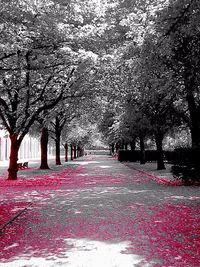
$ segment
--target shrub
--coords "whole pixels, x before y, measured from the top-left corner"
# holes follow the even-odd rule
[[[120,162],[125,161],[135,162],[140,160],[140,151],[136,150],[135,151],[127,150],[119,150],[118,153],[118,159]]]
[[[141,151],[139,150],[130,151],[132,150],[119,150],[118,155],[118,160],[121,161],[128,161],[133,162],[140,161],[141,159]],[[157,159],[157,151],[153,150],[146,150],[145,153],[145,160],[149,162],[158,160]]]
[[[185,184],[189,184],[195,182],[200,182],[200,149],[186,148],[179,148],[174,150],[173,163],[174,164],[171,169],[171,171],[175,178],[182,179]]]
[[[173,165],[171,169],[172,174],[175,178],[180,179],[186,184],[190,184],[196,182],[200,182],[200,149],[186,148],[178,148],[173,151],[165,151],[163,152],[165,160],[169,163],[172,163]],[[133,151],[127,150],[119,150],[118,156],[118,160],[122,162],[123,161],[128,161],[133,162],[140,161],[141,157],[141,152],[138,150]],[[153,150],[146,150],[145,153],[145,158],[147,162],[150,162],[157,161],[158,156],[157,151]]]
[[[174,151],[164,151],[164,158],[167,163],[172,163],[173,164],[175,162],[177,157],[177,153]]]
[[[156,150],[146,150],[145,153],[145,158],[147,162],[153,162],[157,161],[158,157],[158,154]]]

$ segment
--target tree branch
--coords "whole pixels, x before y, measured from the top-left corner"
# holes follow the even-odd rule
[[[173,30],[174,32],[174,30],[178,24],[184,16],[188,11],[190,8],[194,0],[191,0],[191,1],[187,6],[181,13],[177,18],[176,16],[176,21],[173,23],[165,34],[165,36],[168,36]]]
[[[2,110],[0,108],[0,116],[2,120],[3,124],[8,132],[11,134],[11,130],[8,124],[4,115],[3,114]]]
[[[13,56],[17,54],[14,52],[10,54],[8,54],[4,53],[4,56],[0,57],[0,61],[1,61],[8,58]]]
[[[4,107],[5,109],[6,110],[7,110],[8,112],[9,108],[5,100],[0,97],[0,105]]]

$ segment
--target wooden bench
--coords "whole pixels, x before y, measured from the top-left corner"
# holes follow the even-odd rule
[[[25,163],[17,163],[17,167],[19,171],[20,170],[23,169],[28,168],[28,162],[23,162]]]

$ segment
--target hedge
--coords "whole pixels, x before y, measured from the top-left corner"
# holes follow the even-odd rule
[[[171,171],[175,178],[182,179],[185,183],[186,184],[190,184],[194,182],[200,182],[200,149],[186,148],[179,148],[174,150],[174,154],[173,165],[171,169]]]
[[[120,162],[124,161],[128,161],[133,162],[140,161],[140,151],[138,150],[133,151],[129,150],[119,150],[118,153],[118,159]]]
[[[173,164],[171,171],[175,178],[180,179],[182,179],[185,183],[186,184],[190,184],[190,183],[195,181],[200,182],[200,149],[186,148],[178,148],[173,151],[163,151],[163,154],[165,162]],[[138,150],[133,151],[127,150],[119,150],[118,156],[118,160],[122,162],[122,161],[126,161],[135,162],[140,161],[141,157],[141,152]],[[156,150],[146,150],[145,153],[145,158],[147,162],[150,162],[157,161],[158,155]]]
[[[141,160],[141,151],[139,150],[133,150],[135,151],[127,150],[119,150],[118,153],[118,160],[122,162],[123,161],[125,161],[136,162]],[[153,161],[157,161],[157,151],[153,150],[146,150],[145,153],[145,157],[146,161],[150,162]]]

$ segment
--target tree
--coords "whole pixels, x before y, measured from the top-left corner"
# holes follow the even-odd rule
[[[73,159],[77,157],[78,147],[82,148],[89,142],[90,136],[90,130],[91,132],[90,125],[86,120],[81,120],[84,118],[78,117],[80,118],[75,118],[67,125],[63,131],[62,135],[63,137],[62,138],[64,142],[64,146],[66,146],[66,144],[70,144],[71,148],[71,159]]]
[[[11,144],[10,162],[8,172],[8,179],[12,180],[17,179],[17,169],[18,151],[22,140],[38,117],[43,111],[52,109],[64,98],[71,97],[74,93],[72,84],[74,85],[72,78],[74,71],[74,60],[71,56],[66,44],[65,32],[59,23],[63,20],[63,12],[56,6],[50,2],[45,4],[41,2],[38,6],[33,3],[28,6],[26,1],[14,0],[9,2],[9,4],[1,3],[1,9],[2,43],[0,50],[0,60],[1,80],[0,89],[1,93],[0,102],[0,116],[4,127],[9,133]]]
[[[199,118],[200,114],[199,96],[199,82],[200,74],[199,70],[200,62],[199,58],[200,46],[199,38],[200,34],[198,29],[200,13],[200,5],[199,1],[193,0],[185,0],[183,1],[177,0],[175,1],[170,1],[169,6],[160,11],[157,16],[156,25],[156,29],[159,39],[158,46],[160,47],[161,55],[163,62],[167,65],[169,69],[173,70],[177,80],[177,88],[179,88],[178,93],[183,105],[175,106],[177,112],[188,124],[190,128],[192,141],[192,145],[195,149],[200,147],[200,122]],[[187,105],[187,109],[181,109],[185,106],[184,101]]]
[[[117,124],[113,122],[112,127],[113,133],[116,132],[119,139],[126,139],[130,141],[138,137],[140,141],[141,155],[141,163],[145,163],[144,143],[144,139],[147,135],[150,136],[154,135],[156,143],[158,155],[158,163],[157,168],[161,169],[165,168],[163,160],[162,144],[164,136],[175,126],[180,123],[175,114],[173,108],[174,103],[177,99],[173,89],[172,91],[174,85],[173,72],[168,69],[160,58],[159,52],[155,43],[156,38],[151,34],[146,34],[142,44],[137,46],[132,47],[131,54],[127,54],[126,48],[119,61],[121,61],[120,66],[112,72],[112,66],[110,63],[109,75],[107,79],[111,81],[105,83],[114,88],[119,90],[118,94],[118,106],[120,106],[122,111]],[[116,134],[107,133],[112,140]]]
[[[70,103],[69,101],[67,102],[65,101],[56,107],[56,111],[55,109],[54,112],[52,119],[50,123],[50,130],[51,136],[55,142],[56,152],[56,165],[61,165],[60,152],[61,143],[61,139],[62,131],[66,124],[68,124],[78,115],[75,111],[74,109],[75,107],[75,103]]]

